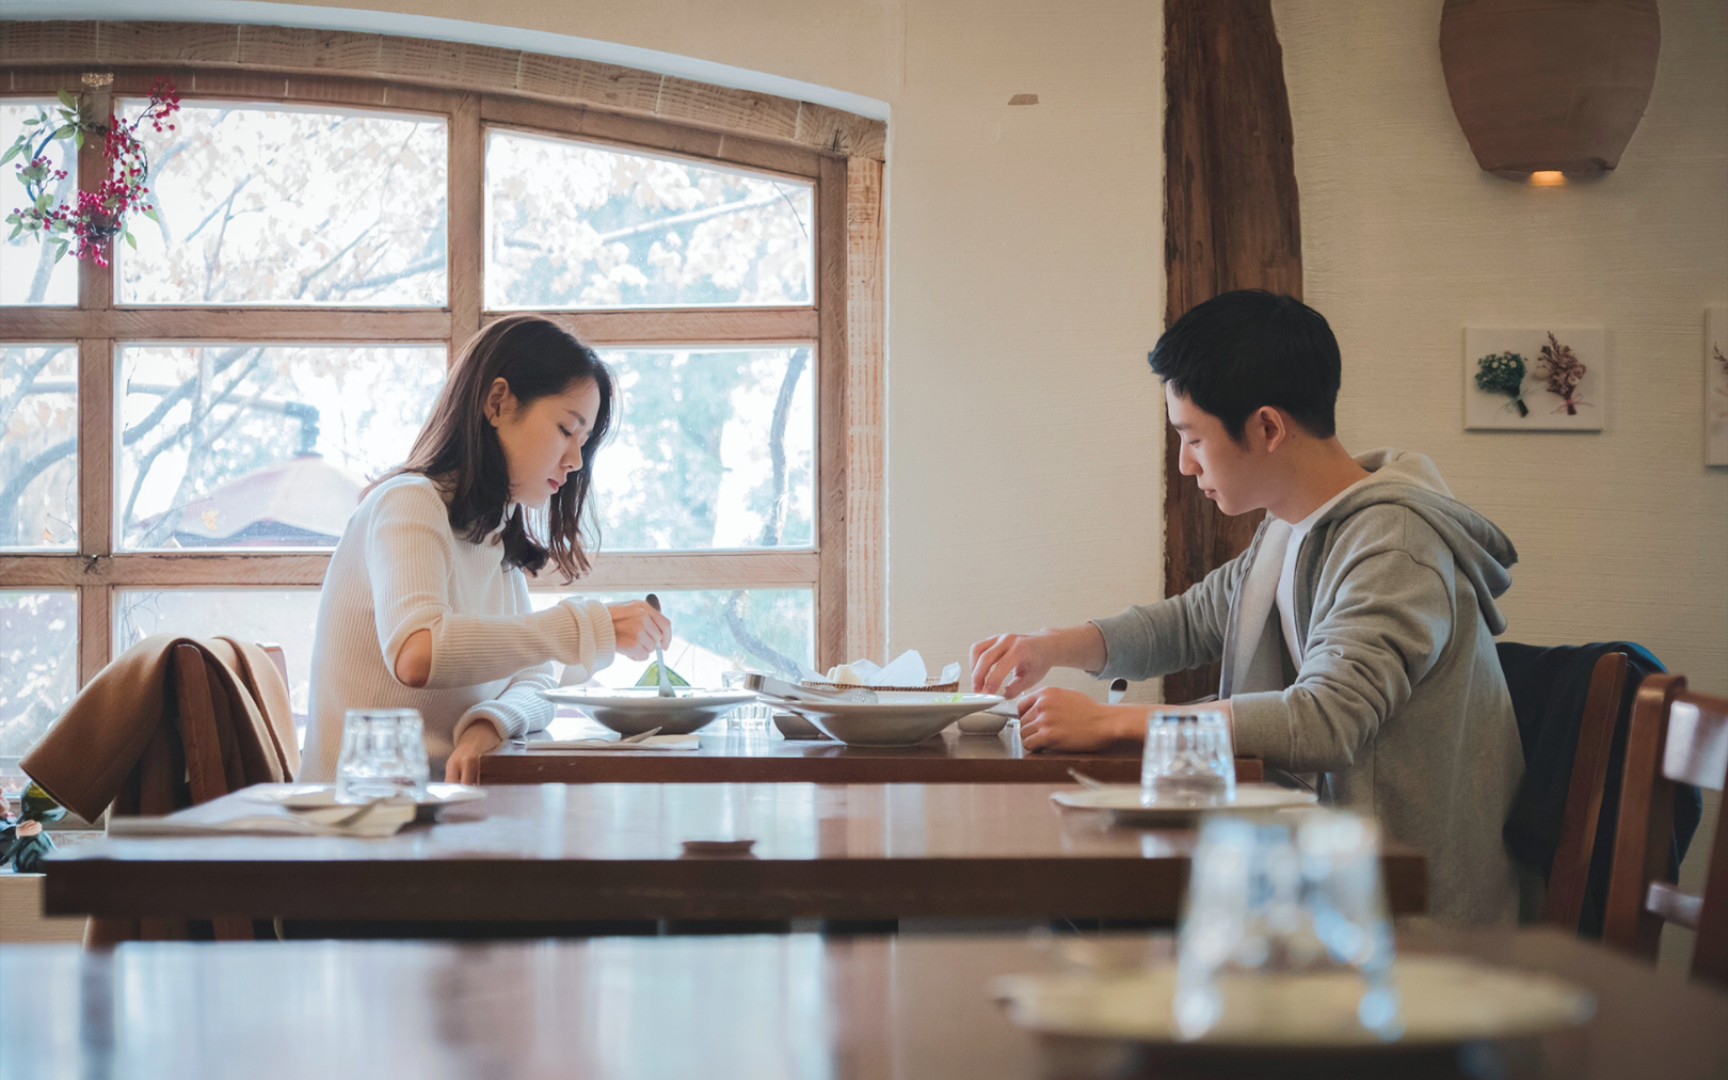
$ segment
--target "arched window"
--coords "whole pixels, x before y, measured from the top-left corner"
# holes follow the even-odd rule
[[[822,664],[880,649],[880,124],[808,105],[572,60],[375,36],[232,27],[190,49],[157,32],[77,34],[88,23],[0,25],[11,84],[0,88],[0,147],[88,71],[114,74],[93,104],[126,112],[160,75],[175,81],[185,100],[174,131],[150,139],[157,221],[138,221],[106,269],[22,240],[0,247],[0,756],[20,753],[93,672],[140,637],[155,632],[223,633],[284,643],[302,711],[319,582],[363,483],[401,459],[437,393],[453,348],[500,313],[531,310],[562,320],[615,365],[623,391],[622,421],[595,468],[602,547],[592,576],[567,589],[553,575],[533,585],[545,604],[570,590],[608,598],[657,591],[677,620],[680,640],[667,659],[704,682],[728,665]],[[97,145],[66,164],[68,187],[93,187],[106,171]],[[606,678],[634,678],[623,661]]]

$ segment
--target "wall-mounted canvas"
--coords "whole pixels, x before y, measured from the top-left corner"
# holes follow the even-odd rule
[[[1705,357],[1704,404],[1705,463],[1710,466],[1728,466],[1728,304],[1716,304],[1706,308],[1704,349]]]
[[[1545,326],[1525,329],[1466,328],[1464,361],[1465,425],[1468,430],[1509,430],[1600,431],[1605,425],[1606,404],[1603,391],[1607,383],[1606,335],[1603,327]]]

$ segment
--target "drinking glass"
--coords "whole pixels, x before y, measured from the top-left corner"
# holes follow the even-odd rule
[[[723,719],[728,731],[746,735],[766,735],[770,729],[774,709],[769,705],[759,702],[740,705],[728,711]],[[730,670],[723,673],[722,682],[727,689],[736,689],[745,686],[746,671]]]
[[[1356,1041],[1363,1035],[1389,1041],[1403,1032],[1398,995],[1392,978],[1393,940],[1381,883],[1378,828],[1367,819],[1341,811],[1320,809],[1260,815],[1212,815],[1202,825],[1178,939],[1178,968],[1173,1017],[1180,1037],[1194,1039],[1273,1031]]]
[[[1142,766],[1141,800],[1144,805],[1211,806],[1234,801],[1236,793],[1235,768],[1228,721],[1220,710],[1204,710],[1189,712],[1153,712],[1149,718]]]
[[[415,709],[351,709],[346,712],[342,747],[337,769],[336,800],[343,803],[363,803],[382,798],[418,798],[424,796],[429,779],[429,764],[424,738],[422,717]]]

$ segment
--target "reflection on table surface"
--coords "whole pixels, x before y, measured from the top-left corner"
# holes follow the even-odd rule
[[[72,947],[0,947],[0,985],[29,987],[42,1008],[0,1011],[0,1073],[23,1076],[79,1075],[304,1077],[311,1076],[463,1076],[750,1077],[1098,1077],[1153,1066],[1159,1076],[1228,1075],[1385,1075],[1390,1064],[1400,1076],[1717,1077],[1728,1060],[1728,997],[1550,930],[1405,935],[1401,949],[1454,951],[1571,980],[1597,995],[1598,1015],[1584,1027],[1539,1039],[1405,1059],[1151,1061],[1109,1044],[1053,1047],[1012,1026],[986,989],[997,974],[1059,969],[1058,952],[1025,937],[917,937],[835,940],[811,936],[637,939],[458,946],[417,943],[311,943],[252,945],[140,944],[89,954]],[[1168,937],[1103,938],[1103,949],[1131,961],[1169,959]]]
[[[849,746],[827,739],[785,739],[773,727],[746,729],[725,719],[698,732],[700,748],[694,751],[532,750],[518,742],[483,758],[481,778],[484,783],[707,782],[899,783],[1070,783],[1070,768],[1108,783],[1137,783],[1141,757],[1138,746],[1092,754],[1027,753],[1020,744],[1016,721],[994,735],[964,735],[952,727],[916,746],[902,748]],[[547,731],[529,736],[529,741],[617,738],[616,734],[577,712],[561,711]],[[1257,782],[1264,776],[1258,759],[1237,759],[1238,782]]]

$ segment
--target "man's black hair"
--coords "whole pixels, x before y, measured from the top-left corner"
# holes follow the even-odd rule
[[[1241,441],[1248,417],[1263,405],[1281,408],[1311,434],[1324,438],[1335,434],[1335,406],[1340,384],[1341,359],[1338,343],[1323,315],[1294,298],[1257,290],[1226,292],[1187,311],[1159,340],[1148,358],[1152,369],[1168,386],[1203,410],[1219,418],[1233,440]]]

